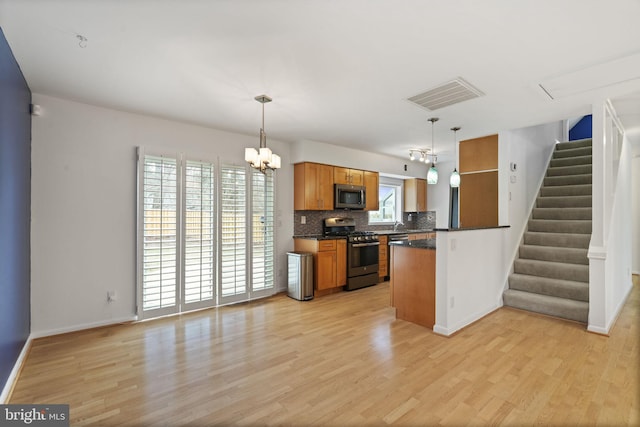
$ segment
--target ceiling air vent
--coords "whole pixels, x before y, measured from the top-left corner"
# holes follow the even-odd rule
[[[479,97],[485,94],[463,79],[459,77],[455,79],[425,92],[408,98],[408,100],[420,106],[429,110],[436,110],[448,106]]]

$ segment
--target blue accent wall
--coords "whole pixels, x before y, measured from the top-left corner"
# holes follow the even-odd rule
[[[585,116],[569,130],[569,141],[579,140],[581,139],[592,138],[592,115]]]
[[[30,112],[31,92],[3,33],[0,27],[0,391],[6,384],[9,376],[30,333],[30,259],[31,163],[31,117]]]

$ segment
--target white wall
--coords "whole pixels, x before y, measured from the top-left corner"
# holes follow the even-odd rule
[[[508,228],[495,228],[480,230],[467,230],[448,232],[437,232],[436,241],[437,248],[436,259],[436,322],[434,326],[434,332],[447,336],[483,317],[487,314],[502,306],[503,279],[505,268],[504,259]]]
[[[510,225],[505,252],[507,258],[506,262],[511,265],[516,255],[532,209],[534,205],[551,156],[557,141],[562,139],[563,125],[561,121],[552,123],[513,130],[505,131],[499,133],[500,148],[504,154],[500,156],[500,167],[504,174],[500,176],[500,187],[505,191],[500,191],[502,215],[508,219],[500,225]],[[510,170],[510,163],[516,163],[516,171]]]
[[[632,269],[634,274],[640,275],[640,153],[635,153],[632,162],[632,241]]]
[[[620,157],[618,161],[614,112],[604,100],[593,104],[593,185],[592,217],[593,229],[589,249],[589,311],[588,330],[597,333],[607,334],[615,321],[631,289],[631,266],[632,240],[629,234],[633,227],[631,219],[632,201],[631,147],[626,136],[621,142]]]
[[[454,168],[454,163],[452,161],[437,162],[437,167],[439,174],[438,184],[432,185],[427,185],[427,210],[436,212],[436,228],[449,228],[450,188],[449,183],[450,175]]]
[[[232,163],[244,164],[244,146],[257,146],[257,136],[239,135],[193,125],[87,105],[34,93],[33,102],[42,106],[43,114],[32,121],[32,290],[31,325],[33,337],[133,319],[135,312],[135,270],[136,166],[135,147],[140,145],[208,156]],[[277,173],[277,284],[280,289],[286,288],[286,252],[293,248],[293,171],[289,155],[290,145],[269,139],[268,145],[282,157],[283,168]],[[106,297],[107,290],[116,290],[117,301],[109,304]]]
[[[411,162],[408,157],[408,151],[406,159],[386,156],[315,141],[306,140],[294,143],[291,147],[291,162],[296,163],[306,161],[380,172],[382,174],[402,178],[426,178],[428,168],[422,163],[416,161]],[[403,170],[405,165],[407,166],[407,171]]]

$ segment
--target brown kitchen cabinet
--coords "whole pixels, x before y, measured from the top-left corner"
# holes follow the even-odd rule
[[[333,166],[309,162],[299,163],[294,165],[294,210],[333,210],[334,206],[333,178],[334,174],[333,170]]]
[[[299,239],[294,239],[294,251],[309,252],[313,254],[314,262],[314,290],[321,291],[333,289],[346,285],[347,276],[346,267],[346,239],[329,239],[325,240],[309,239]]]
[[[413,240],[418,240],[427,239],[427,233],[410,233],[409,235],[408,233],[408,238],[410,241]]]
[[[388,249],[389,251],[388,242],[388,236],[380,235],[379,238],[379,281],[383,282],[388,274],[389,276],[388,269]]]
[[[413,178],[404,180],[404,212],[427,212],[427,184],[425,179],[417,178]]]
[[[346,184],[357,185],[361,186],[364,185],[364,171],[360,170],[341,167],[334,166],[333,171],[333,179],[335,184]]]
[[[364,185],[366,189],[366,211],[377,211],[379,208],[379,172],[364,171]]]

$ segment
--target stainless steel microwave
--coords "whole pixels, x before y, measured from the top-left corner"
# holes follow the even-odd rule
[[[344,184],[335,184],[335,190],[334,209],[365,209],[366,205],[366,190],[364,186],[360,186]]]

